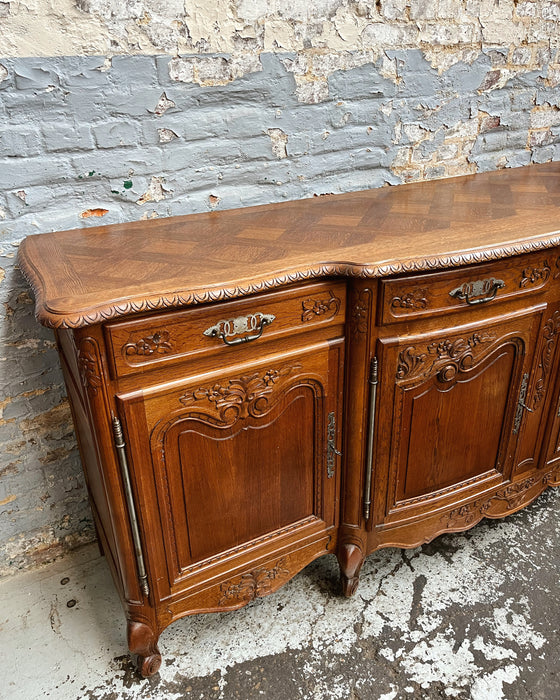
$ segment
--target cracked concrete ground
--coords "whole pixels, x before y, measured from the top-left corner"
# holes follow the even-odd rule
[[[331,556],[314,562],[276,594],[259,600],[236,612],[192,617],[175,623],[161,635],[160,646],[164,659],[160,673],[150,680],[139,680],[126,652],[124,617],[105,562],[91,545],[53,564],[0,582],[0,697],[12,700],[39,698],[98,700],[166,699],[313,700],[400,700],[450,698],[481,700],[553,700],[560,698],[559,657],[560,592],[558,588],[560,490],[549,490],[527,509],[502,521],[484,521],[468,533],[444,536],[414,551],[383,550],[367,558],[357,595],[352,599],[339,598],[337,561]]]

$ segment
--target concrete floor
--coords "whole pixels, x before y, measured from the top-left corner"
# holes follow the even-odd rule
[[[352,600],[337,596],[338,570],[333,556],[315,562],[274,595],[256,601],[238,612],[191,617],[174,624],[161,635],[160,646],[164,659],[160,673],[148,681],[137,678],[126,651],[124,617],[106,565],[94,545],[86,547],[51,565],[0,582],[0,697],[12,700],[51,698],[58,700],[177,699],[354,700],[399,700],[452,698],[478,700],[560,700],[559,655],[560,592],[558,582],[560,555],[560,490],[546,492],[528,509],[503,521],[485,521],[467,533],[443,537],[414,551],[386,550],[370,556],[366,563],[357,595]]]

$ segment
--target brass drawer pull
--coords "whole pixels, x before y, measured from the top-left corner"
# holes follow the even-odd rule
[[[204,335],[221,339],[226,345],[231,346],[248,342],[260,338],[265,327],[273,322],[276,317],[271,314],[258,313],[231,319],[221,320],[216,324],[203,331]],[[253,333],[240,337],[234,337],[245,333]]]
[[[459,287],[449,292],[449,295],[460,300],[464,300],[469,305],[475,305],[491,301],[496,297],[498,290],[505,287],[505,281],[493,278],[489,278],[465,283]]]

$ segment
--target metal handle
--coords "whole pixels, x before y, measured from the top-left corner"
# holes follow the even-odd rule
[[[524,409],[530,413],[534,411],[528,407],[525,403],[528,385],[529,373],[525,373],[523,376],[518,399],[515,417],[514,420],[513,434],[518,434],[521,425]]]
[[[496,296],[498,290],[505,287],[505,281],[493,278],[489,278],[465,283],[459,287],[449,292],[449,295],[462,301],[464,301],[469,305],[475,305],[492,301]]]
[[[114,440],[114,444],[116,449],[122,476],[125,495],[130,518],[131,531],[135,552],[141,589],[146,596],[149,596],[149,589],[140,536],[138,521],[134,501],[128,466],[128,462],[126,452],[126,445],[124,441],[120,420],[114,415],[112,421]]]
[[[265,327],[270,324],[275,320],[275,316],[271,314],[263,314],[259,312],[246,316],[223,320],[203,331],[204,335],[221,339],[226,345],[231,346],[249,342],[260,338]],[[255,330],[258,332],[252,334],[234,338],[230,341],[229,338],[244,333],[249,333]]]
[[[378,378],[378,362],[376,357],[373,357],[371,362],[369,379],[370,389],[369,418],[367,451],[366,464],[366,475],[364,487],[363,512],[364,518],[366,522],[369,520],[371,508],[371,491],[373,464],[373,448],[375,423],[376,401]]]

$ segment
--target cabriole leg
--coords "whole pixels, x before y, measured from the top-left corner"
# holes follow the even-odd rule
[[[342,590],[344,596],[349,597],[353,595],[357,589],[359,581],[359,576],[364,560],[364,555],[361,549],[356,544],[344,544],[339,547],[337,556],[341,572]]]
[[[152,629],[148,624],[134,621],[129,621],[127,630],[128,642],[128,646],[131,653],[138,655],[138,672],[145,678],[154,675],[159,670],[162,659],[157,644],[159,636]]]

